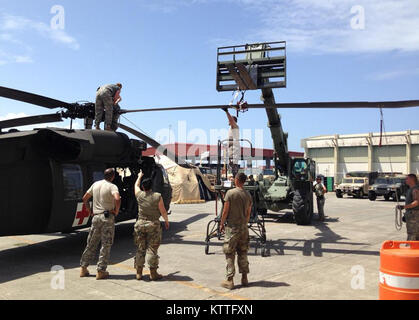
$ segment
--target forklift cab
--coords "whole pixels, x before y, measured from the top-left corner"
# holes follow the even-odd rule
[[[292,179],[294,179],[298,181],[314,181],[316,175],[315,170],[315,162],[312,160],[308,158],[309,159],[299,158],[293,158],[295,159],[291,159],[291,175]]]

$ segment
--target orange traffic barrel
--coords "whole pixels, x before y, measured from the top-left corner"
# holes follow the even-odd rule
[[[419,241],[387,241],[383,243],[380,252],[379,300],[419,300]]]

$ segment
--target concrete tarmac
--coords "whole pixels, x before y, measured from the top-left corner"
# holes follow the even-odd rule
[[[327,217],[325,222],[319,222],[316,213],[311,226],[297,226],[292,220],[292,214],[288,211],[270,215],[266,218],[267,242],[267,257],[261,257],[261,245],[252,239],[249,254],[250,270],[248,287],[241,287],[239,273],[235,278],[236,289],[230,291],[219,286],[225,275],[225,258],[222,251],[222,241],[215,239],[211,242],[209,255],[205,255],[205,237],[207,223],[214,218],[215,202],[190,205],[172,205],[171,226],[169,231],[165,231],[159,252],[160,258],[160,271],[166,278],[157,282],[150,282],[146,268],[144,280],[137,282],[133,266],[135,253],[132,235],[134,220],[116,225],[115,241],[111,253],[110,278],[106,280],[95,280],[96,266],[89,266],[91,277],[79,278],[79,260],[86,243],[88,229],[69,234],[55,234],[0,237],[0,299],[153,299],[230,299],[234,300],[253,299],[378,299],[379,249],[384,240],[406,240],[406,226],[399,233],[394,226],[394,202],[381,200],[372,202],[367,199],[355,199],[348,196],[338,200],[334,193],[329,193],[326,200],[325,211]]]

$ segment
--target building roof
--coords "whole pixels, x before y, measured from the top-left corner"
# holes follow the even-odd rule
[[[378,133],[350,134],[340,135],[342,134],[317,136],[304,139],[301,140],[301,147],[306,148],[333,148],[336,144],[340,147],[346,147],[367,146],[370,144],[374,146],[385,145],[405,145],[408,141],[412,144],[419,144],[419,130],[405,130],[407,131],[393,132],[387,132],[382,134]]]
[[[199,157],[203,153],[209,151],[209,157],[217,157],[217,145],[192,144],[190,143],[175,143],[173,144],[167,144],[163,146],[173,153],[179,157]],[[274,149],[265,149],[255,148],[255,156],[259,157],[263,156],[263,158],[273,158]],[[143,155],[147,156],[151,156],[156,154],[156,149],[152,147],[144,151]],[[305,152],[299,152],[289,151],[290,157],[303,157]],[[242,154],[246,155],[250,155],[250,148],[246,147],[242,147]]]

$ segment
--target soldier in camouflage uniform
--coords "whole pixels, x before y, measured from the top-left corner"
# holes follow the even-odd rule
[[[327,191],[327,190],[322,181],[321,177],[317,177],[316,179],[316,183],[314,186],[314,193],[316,194],[317,204],[319,218],[320,222],[325,220],[324,210],[325,200],[325,196],[324,196]]]
[[[150,278],[152,281],[161,279],[162,275],[158,274],[157,270],[159,266],[159,262],[158,249],[161,243],[162,233],[161,225],[159,219],[161,215],[165,222],[166,231],[169,227],[168,216],[160,193],[154,192],[152,190],[152,180],[147,178],[142,180],[142,174],[140,174],[135,185],[135,194],[139,207],[138,219],[134,227],[134,242],[137,248],[136,258],[135,256],[134,266],[136,270],[136,279],[141,280],[145,261],[147,253],[148,257],[147,263],[150,269]]]
[[[111,129],[112,131],[116,131],[119,127],[119,121],[121,108],[118,103],[113,106],[112,116]],[[92,129],[93,123],[93,119],[89,118],[85,118],[84,121],[85,129]],[[105,115],[104,116],[103,114],[101,122],[105,120]]]
[[[238,125],[238,121],[237,117],[233,116],[232,117],[228,111],[228,108],[223,108],[223,111],[225,111],[229,122],[228,139],[229,140],[227,145],[228,149],[229,165],[234,178],[238,172],[239,168],[240,168],[239,163],[241,156],[240,134],[240,130]]]
[[[234,288],[234,283],[233,279],[235,274],[235,255],[238,254],[238,261],[239,271],[242,275],[241,282],[243,286],[248,286],[248,280],[247,275],[249,272],[249,265],[247,255],[249,247],[249,237],[248,224],[252,208],[252,198],[248,191],[242,189],[247,178],[244,173],[238,173],[235,178],[235,182],[236,188],[229,190],[226,194],[224,200],[224,207],[222,217],[220,223],[220,229],[221,233],[225,228],[225,238],[223,247],[223,251],[226,257],[227,266],[226,267],[226,280],[220,284],[221,286],[230,290]]]
[[[103,114],[105,111],[105,130],[112,131],[112,126],[114,111],[114,107],[121,101],[120,92],[123,86],[119,83],[115,85],[106,85],[99,87],[96,94],[95,113],[95,126],[98,131],[100,128],[100,124],[103,120]]]
[[[409,174],[406,179],[406,184],[410,187],[406,194],[405,201],[405,205],[398,206],[399,209],[405,209],[406,211],[404,216],[408,235],[407,238],[408,241],[419,241],[419,186],[417,176],[414,174]]]
[[[99,243],[101,243],[101,247],[97,269],[97,273],[96,280],[108,278],[109,274],[106,270],[108,263],[109,265],[110,252],[114,237],[114,233],[115,217],[118,215],[121,201],[117,186],[111,183],[115,177],[115,173],[114,169],[107,169],[104,174],[105,179],[94,183],[85,194],[83,198],[83,202],[85,207],[93,217],[92,223],[87,240],[87,245],[82,255],[80,263],[81,265],[80,277],[86,277],[90,274],[87,269],[88,265],[92,262],[96,255]],[[93,213],[92,215],[88,201],[93,196]]]

